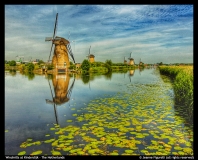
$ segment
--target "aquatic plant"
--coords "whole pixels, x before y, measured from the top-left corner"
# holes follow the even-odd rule
[[[87,104],[80,108],[75,108],[78,106],[71,108],[73,118],[69,118],[65,117],[65,123],[63,127],[57,124],[48,124],[49,130],[44,136],[42,140],[38,141],[39,140],[28,139],[20,145],[22,150],[17,154],[38,154],[61,155],[174,155],[193,155],[192,142],[194,141],[189,137],[193,135],[192,128],[183,125],[183,119],[174,113],[174,106],[172,97],[168,96],[167,92],[171,89],[171,85],[167,83],[162,85],[160,81],[156,83],[148,84],[132,84],[128,85],[125,92],[119,92],[115,95],[104,98],[99,98],[92,100]],[[50,151],[41,149],[41,146],[50,148]]]

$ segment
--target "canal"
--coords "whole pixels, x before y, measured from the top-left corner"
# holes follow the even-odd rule
[[[86,75],[73,74],[63,75],[24,75],[18,72],[5,72],[5,155],[89,155],[193,155],[193,125],[186,120],[186,112],[179,107],[175,108],[174,97],[174,93],[171,81],[167,77],[160,75],[159,70],[154,68],[141,70],[137,69],[124,72],[116,72],[105,74],[99,74],[93,73]]]

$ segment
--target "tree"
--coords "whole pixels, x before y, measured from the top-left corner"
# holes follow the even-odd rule
[[[112,65],[113,64],[111,60],[106,60],[106,62],[105,63],[110,65],[111,67]]]
[[[83,69],[81,70],[89,71],[90,67],[90,63],[86,58],[82,63],[81,68]]]
[[[38,65],[43,64],[44,64],[44,61],[43,60],[39,60],[38,63]]]
[[[35,67],[33,63],[28,63],[27,68],[28,72],[33,72],[34,68]]]
[[[105,66],[108,70],[108,72],[112,71],[111,65],[112,67],[112,61],[110,60],[106,60],[105,65]]]
[[[12,66],[16,66],[16,61],[13,60],[9,62],[9,65]]]

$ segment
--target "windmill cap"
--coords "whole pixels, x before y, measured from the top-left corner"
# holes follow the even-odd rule
[[[64,38],[56,36],[55,39],[54,44],[55,43],[56,44],[60,44],[62,42],[66,45],[70,43],[69,41]],[[57,37],[58,39],[57,41],[56,39]]]
[[[55,104],[59,104],[59,105],[69,101],[70,99],[67,97],[66,97],[63,99],[59,97],[60,98],[56,97],[54,99]]]
[[[96,57],[92,54],[90,54],[89,57],[93,58]]]

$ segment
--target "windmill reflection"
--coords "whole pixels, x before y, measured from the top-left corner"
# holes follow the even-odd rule
[[[145,69],[143,67],[139,67],[139,73],[141,76],[141,72]]]
[[[57,113],[56,109],[57,105],[61,105],[69,101],[70,99],[70,98],[74,84],[75,80],[75,78],[72,79],[74,80],[70,82],[70,76],[67,72],[66,74],[53,74],[52,78],[52,82],[54,90],[54,94],[53,96],[52,85],[51,86],[50,82],[48,78],[48,82],[50,89],[52,98],[51,100],[47,99],[46,98],[46,103],[51,104],[54,106],[54,111],[57,125],[58,123]]]
[[[135,70],[129,70],[129,77],[131,83],[131,78],[134,74]]]

